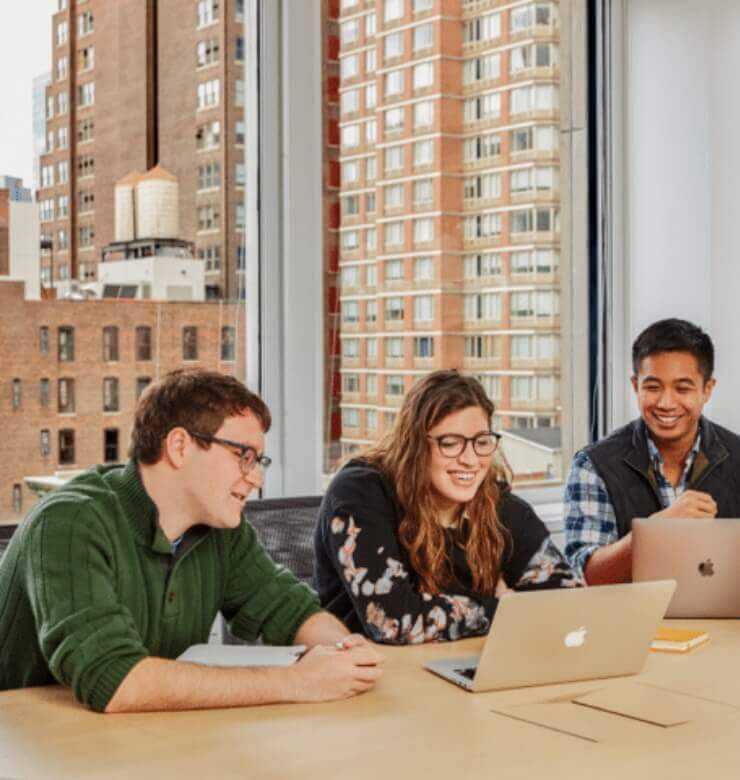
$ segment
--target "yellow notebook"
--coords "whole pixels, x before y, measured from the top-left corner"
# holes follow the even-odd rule
[[[705,642],[709,639],[709,635],[705,631],[677,628],[661,627],[658,630],[655,638],[652,643],[651,648],[653,651],[662,652],[684,653]]]

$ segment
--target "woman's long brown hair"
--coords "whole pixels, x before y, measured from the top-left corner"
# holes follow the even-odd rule
[[[490,422],[495,408],[479,382],[473,377],[459,374],[456,370],[439,370],[424,376],[407,393],[392,430],[376,445],[361,455],[362,459],[380,469],[394,484],[401,511],[399,534],[401,543],[408,552],[412,566],[420,579],[423,590],[433,595],[442,593],[452,580],[452,569],[446,553],[444,528],[436,521],[437,512],[429,474],[430,444],[427,433],[449,414],[471,407],[481,407]],[[473,590],[482,595],[494,595],[508,534],[500,520],[497,511],[501,494],[500,481],[510,483],[510,474],[504,459],[494,456],[488,473],[472,500],[464,508],[469,522],[465,550],[472,577]]]

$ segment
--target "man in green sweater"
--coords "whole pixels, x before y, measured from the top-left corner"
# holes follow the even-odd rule
[[[340,622],[320,608],[316,594],[269,558],[243,514],[247,495],[262,484],[263,470],[270,462],[262,450],[271,419],[265,403],[234,378],[206,370],[172,373],[145,392],[137,406],[127,466],[94,467],[43,499],[18,528],[0,566],[0,690],[58,682],[71,688],[79,700],[99,712],[118,712],[225,707],[266,703],[338,700],[372,688],[381,671],[382,656],[360,636],[350,635]],[[237,636],[273,644],[304,644],[312,649],[289,668],[214,668],[173,660],[192,644],[204,642],[219,609]]]

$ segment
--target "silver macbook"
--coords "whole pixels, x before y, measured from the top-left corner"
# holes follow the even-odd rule
[[[693,618],[740,618],[740,523],[737,519],[655,518],[651,519],[634,519],[632,529],[633,581],[639,581],[671,578],[677,580],[677,589],[668,609],[668,617]]]
[[[426,669],[470,691],[488,691],[635,674],[641,671],[657,629],[675,589],[675,581],[628,584],[507,594],[500,600],[493,623],[480,656],[439,660],[425,664]]]

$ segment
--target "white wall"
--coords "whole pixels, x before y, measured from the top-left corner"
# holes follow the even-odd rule
[[[23,280],[25,284],[25,299],[30,300],[40,300],[39,212],[37,203],[10,201],[9,206],[9,276],[14,279]]]
[[[626,0],[624,55],[624,149],[614,150],[624,161],[626,235],[625,250],[626,297],[622,304],[625,350],[643,327],[658,319],[671,316],[686,318],[709,330],[716,347],[717,391],[708,412],[714,420],[740,431],[740,407],[736,402],[736,391],[740,384],[740,305],[740,261],[737,237],[740,220],[740,152],[736,138],[740,120],[740,91],[737,87],[737,75],[740,71],[740,4],[732,0]],[[630,392],[626,392],[614,410],[613,425],[634,417],[635,407]]]

